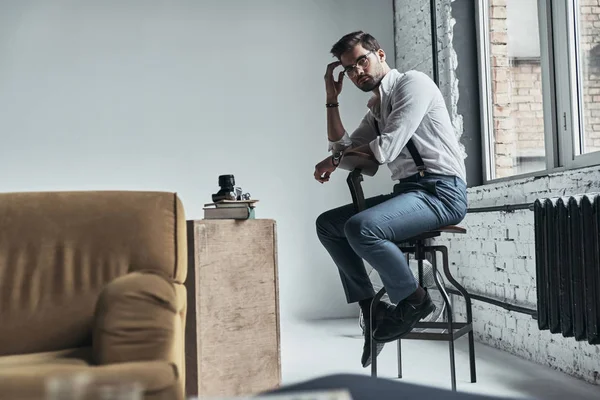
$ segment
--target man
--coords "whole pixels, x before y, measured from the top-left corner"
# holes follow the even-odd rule
[[[333,154],[316,165],[314,176],[321,183],[327,182],[343,156],[350,154],[373,158],[389,167],[393,181],[397,181],[392,193],[366,199],[366,210],[356,214],[351,204],[327,211],[318,217],[316,223],[318,237],[338,268],[348,303],[358,302],[366,322],[363,331],[365,341],[361,363],[365,367],[371,364],[369,337],[370,304],[375,293],[362,261],[367,261],[379,274],[394,307],[382,302],[377,310],[377,323],[373,335],[378,344],[377,353],[381,351],[384,343],[398,339],[412,330],[417,322],[436,310],[429,294],[419,286],[410,270],[405,256],[395,244],[423,232],[444,226],[457,224],[466,216],[467,203],[464,159],[442,95],[435,83],[426,75],[416,71],[400,72],[387,66],[385,53],[370,34],[359,31],[344,36],[332,47],[331,53],[339,60],[328,65],[325,77],[327,121],[329,149]],[[373,92],[368,104],[369,110],[352,134],[348,134],[340,118],[338,101],[346,75],[363,92]],[[332,73],[339,65],[343,68],[336,81]]]

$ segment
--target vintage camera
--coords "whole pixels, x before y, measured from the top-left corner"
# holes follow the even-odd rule
[[[216,193],[212,195],[212,199],[214,203],[224,200],[236,201],[246,200],[250,199],[250,193],[242,193],[241,187],[236,187],[234,175],[228,174],[230,175],[220,175],[218,178],[218,183],[221,189]]]

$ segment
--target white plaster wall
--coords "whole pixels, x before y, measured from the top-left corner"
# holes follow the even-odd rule
[[[327,64],[333,60],[328,50],[344,34],[359,29],[371,32],[388,52],[393,53],[393,25],[392,0],[369,2],[354,0],[201,0],[0,0],[0,170],[0,191],[75,190],[166,190],[180,193],[189,219],[203,219],[202,207],[218,189],[218,175],[235,174],[236,183],[258,200],[257,217],[277,220],[280,295],[282,318],[328,318],[356,313],[356,305],[347,305],[337,268],[316,237],[315,219],[324,210],[351,202],[344,171],[336,172],[329,183],[323,186],[313,179],[314,165],[327,156],[325,93],[323,77]],[[357,125],[367,110],[368,93],[364,93],[347,81],[340,99],[342,119],[349,132]],[[365,194],[391,192],[390,174],[385,168],[373,179],[365,179]]]

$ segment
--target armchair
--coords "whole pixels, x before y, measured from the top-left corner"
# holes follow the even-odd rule
[[[182,203],[175,193],[122,191],[83,191],[75,192],[0,193],[0,399],[44,399],[46,378],[59,374],[87,373],[92,377],[137,381],[143,386],[145,399],[184,399],[184,330],[186,311],[186,291],[183,284],[187,273],[186,225]]]

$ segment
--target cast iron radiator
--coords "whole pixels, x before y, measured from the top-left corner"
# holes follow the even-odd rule
[[[565,337],[573,337],[578,341],[586,340],[591,344],[600,344],[600,200],[600,194],[594,193],[567,197],[540,199],[534,202],[534,213],[538,323],[539,329],[561,334]]]

